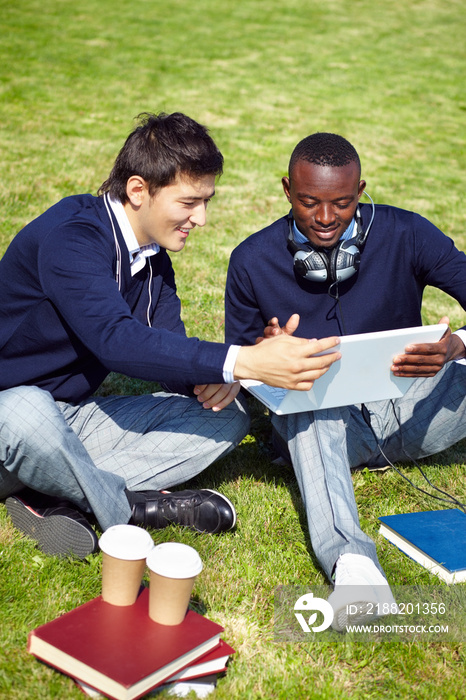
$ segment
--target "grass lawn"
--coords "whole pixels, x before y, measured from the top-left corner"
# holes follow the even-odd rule
[[[314,131],[334,131],[348,138],[360,153],[368,191],[375,201],[414,210],[428,217],[466,251],[463,193],[466,189],[464,84],[466,11],[463,0],[411,0],[389,3],[378,0],[267,0],[174,0],[168,3],[141,0],[137,5],[107,0],[55,0],[0,1],[0,145],[3,161],[0,182],[0,255],[20,228],[65,195],[97,191],[139,112],[182,111],[209,126],[225,157],[225,171],[209,209],[208,226],[191,236],[185,252],[173,258],[187,332],[211,340],[223,339],[223,293],[229,253],[242,239],[287,212],[280,181],[295,143]],[[212,699],[294,698],[465,698],[465,641],[422,636],[402,641],[382,636],[364,643],[350,636],[325,634],[311,641],[277,641],[274,637],[274,591],[277,586],[323,586],[325,577],[313,558],[296,483],[290,467],[273,463],[269,423],[261,408],[251,401],[253,420],[250,436],[229,456],[197,478],[196,485],[217,488],[234,501],[239,515],[236,531],[217,537],[199,535],[173,528],[153,533],[155,541],[175,540],[196,546],[206,566],[195,587],[195,607],[226,627],[225,638],[238,651]],[[25,652],[28,630],[99,594],[101,557],[97,554],[82,562],[46,557],[12,528],[4,507],[0,503],[0,698],[83,698],[70,680],[42,665]],[[441,583],[378,536],[378,515],[448,506],[419,493],[392,470],[381,473],[357,472],[353,477],[362,526],[376,541],[381,562],[393,586],[439,587]],[[466,441],[422,463],[428,476],[436,485],[466,501]],[[448,314],[454,327],[465,324],[463,309],[439,291],[427,290],[423,310],[426,324]],[[151,391],[153,386],[112,375],[101,391],[134,393]],[[405,472],[420,487],[424,483],[413,466],[405,466]]]

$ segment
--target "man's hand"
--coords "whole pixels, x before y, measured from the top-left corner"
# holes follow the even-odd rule
[[[268,324],[264,330],[263,337],[256,338],[256,343],[261,342],[265,338],[273,337],[280,334],[293,335],[295,332],[299,324],[300,318],[299,314],[293,314],[282,328],[279,325],[278,318],[275,317],[269,320]]]
[[[280,333],[276,337],[263,338],[261,342],[251,346],[245,346],[240,348],[234,370],[235,379],[255,379],[270,385],[289,389],[308,390],[312,387],[314,381],[324,374],[333,363],[341,358],[341,352],[331,352],[327,354],[316,356],[316,353],[330,350],[339,344],[339,338],[335,337],[318,340],[309,340],[301,338],[295,338],[285,333]]]
[[[396,376],[417,377],[433,377],[440,371],[447,362],[465,357],[465,348],[460,338],[452,333],[450,328],[448,328],[441,340],[436,343],[431,343],[408,345],[405,349],[405,354],[395,357],[391,369]],[[449,324],[449,317],[442,317],[439,322]]]
[[[197,400],[201,403],[205,409],[211,409],[215,412],[219,411],[227,406],[235,399],[239,392],[240,388],[239,382],[235,382],[230,384],[212,384],[196,385],[194,388],[194,394],[197,396]]]

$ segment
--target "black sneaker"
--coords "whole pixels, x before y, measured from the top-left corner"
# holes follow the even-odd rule
[[[131,522],[136,525],[157,529],[161,529],[172,523],[186,526],[199,532],[217,533],[228,530],[233,528],[236,522],[236,513],[233,505],[226,497],[215,491],[205,489],[203,490],[187,490],[175,492],[146,491],[142,492],[126,492],[132,508],[132,517]]]
[[[97,550],[98,544],[97,536],[82,513],[76,510],[71,503],[30,491],[13,495],[7,498],[5,504],[13,523],[16,528],[37,542],[40,549],[47,554],[59,556],[71,556],[82,559]]]

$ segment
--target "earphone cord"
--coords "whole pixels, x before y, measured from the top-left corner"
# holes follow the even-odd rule
[[[119,291],[121,291],[121,250],[119,245],[114,223],[110,208],[108,201],[109,197],[108,193],[105,193],[103,199],[110,221],[112,228],[113,235],[115,244],[116,254],[116,265],[115,280],[117,283]]]
[[[368,409],[363,403],[361,406],[361,412],[364,420],[370,429],[375,440],[380,453],[391,467],[414,488],[420,492],[434,499],[459,506],[466,513],[466,505],[447,492],[434,485],[429,479],[416,460],[411,457],[406,451],[403,445],[403,437],[400,420],[396,412],[393,400],[390,401],[401,436],[402,450],[408,460],[414,464],[430,487],[449,498],[443,498],[431,493],[417,486],[404,474],[394,465],[386,455],[381,446],[378,438],[372,426],[370,414]]]
[[[153,271],[151,263],[149,258],[147,258],[147,264],[149,264],[149,270],[148,293],[148,305],[146,314],[148,327],[151,328],[151,319],[150,315],[152,303],[152,285]]]
[[[348,334],[346,329],[343,312],[340,300],[339,289],[339,280],[337,280],[331,284],[327,292],[329,296],[337,302],[338,307],[340,314],[342,330],[343,330],[343,336]],[[335,287],[335,292],[332,291]]]

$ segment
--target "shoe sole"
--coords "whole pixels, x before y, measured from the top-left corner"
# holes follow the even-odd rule
[[[345,608],[339,610],[334,613],[334,620],[332,624],[332,628],[339,632],[346,631],[348,627],[360,625],[368,625],[381,616],[373,614],[374,607],[374,603],[365,601],[355,601],[352,605],[357,606],[358,612],[353,615],[348,614]]]
[[[96,540],[88,529],[76,521],[63,515],[53,515],[42,517],[20,500],[12,496],[6,499],[5,505],[13,523],[16,528],[38,543],[39,548],[46,554],[64,557],[71,556],[82,559],[96,550]]]

